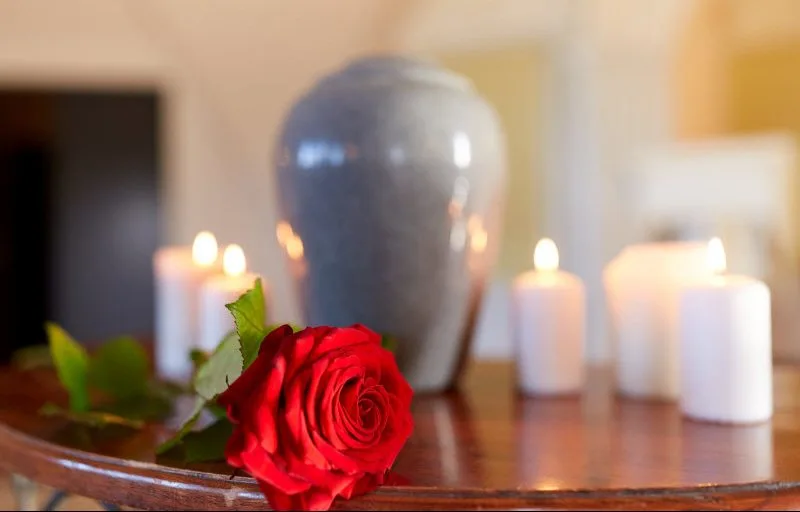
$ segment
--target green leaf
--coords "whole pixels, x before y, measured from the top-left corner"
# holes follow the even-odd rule
[[[39,414],[49,417],[63,417],[73,422],[94,428],[102,428],[108,426],[114,425],[126,427],[134,429],[139,429],[143,427],[143,422],[122,417],[111,413],[96,411],[71,411],[65,410],[51,403],[47,403],[39,409]]]
[[[222,407],[212,402],[206,403],[206,409],[213,415],[215,419],[222,419],[227,418],[227,411]]]
[[[62,385],[67,391],[69,395],[70,409],[75,412],[87,411],[90,405],[88,389],[88,378],[89,358],[85,349],[74,340],[70,336],[65,330],[56,324],[48,322],[45,326],[48,334],[50,351],[55,365],[58,377]]]
[[[155,378],[150,378],[147,382],[147,391],[150,395],[163,397],[167,399],[174,399],[182,395],[191,394],[192,390],[189,385],[186,384],[159,380]]]
[[[36,345],[32,346],[26,347],[17,350],[13,353],[11,362],[16,367],[22,370],[29,370],[37,368],[53,366],[53,359],[50,352],[50,347],[47,345]]]
[[[381,346],[385,349],[393,353],[396,351],[397,345],[397,340],[393,336],[384,334],[381,338]]]
[[[190,433],[183,439],[183,449],[185,462],[203,462],[225,460],[224,452],[225,447],[233,432],[233,425],[226,419],[221,419],[202,430]]]
[[[272,324],[267,326],[266,329],[267,334],[271,332],[277,328],[282,326],[285,325],[289,325],[293,332],[298,332],[302,330],[303,330],[303,328],[295,324],[290,324],[280,323],[278,324]]]
[[[268,332],[265,322],[265,303],[261,281],[259,277],[255,282],[254,287],[246,292],[236,301],[225,306],[232,313],[239,340],[243,363],[243,369],[247,368],[256,358],[261,343]]]
[[[161,455],[165,453],[180,444],[184,438],[186,436],[190,433],[200,418],[200,416],[207,402],[200,396],[196,397],[193,409],[189,417],[184,422],[178,431],[169,439],[157,447],[156,452],[157,455]]]
[[[154,420],[162,420],[169,417],[173,409],[173,403],[171,398],[159,394],[147,393],[147,394],[136,396],[122,400],[116,400],[97,409],[98,411],[105,412],[129,419],[141,421]]]
[[[90,386],[107,393],[114,398],[123,401],[128,401],[134,398],[143,396],[147,389],[148,365],[147,356],[142,346],[132,337],[126,336],[113,339],[103,344],[90,359],[88,377]]]
[[[190,359],[193,364],[193,374],[196,374],[197,370],[208,360],[209,354],[202,350],[198,349],[192,349],[190,352]]]
[[[203,365],[199,368],[194,380],[194,388],[197,394],[206,400],[211,401],[228,388],[229,384],[236,380],[242,372],[243,365],[238,337],[232,332],[220,344],[215,351]]]

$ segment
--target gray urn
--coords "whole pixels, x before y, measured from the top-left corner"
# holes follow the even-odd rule
[[[475,93],[469,80],[431,64],[398,57],[363,58],[322,79],[294,105],[283,125],[276,152],[280,218],[276,231],[298,290],[301,308],[306,324],[344,326],[360,323],[396,338],[398,365],[416,392],[438,392],[455,384],[469,350],[484,286],[496,254],[505,178],[504,137],[493,109]]]

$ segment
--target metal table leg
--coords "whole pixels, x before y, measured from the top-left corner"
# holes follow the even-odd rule
[[[67,493],[63,491],[55,490],[45,506],[42,510],[48,512],[56,511],[64,499],[68,497]]]

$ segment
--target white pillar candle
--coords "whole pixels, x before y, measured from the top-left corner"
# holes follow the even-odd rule
[[[163,378],[173,380],[185,380],[190,377],[192,368],[189,356],[190,350],[196,345],[198,305],[198,294],[201,283],[209,276],[220,271],[217,255],[218,250],[216,240],[210,232],[201,232],[196,237],[192,247],[168,247],[160,249],[154,254],[155,296],[155,343],[154,352],[156,373]]]
[[[580,391],[584,383],[585,294],[584,285],[578,277],[558,269],[559,260],[557,248],[551,239],[543,239],[537,244],[534,254],[534,270],[518,276],[513,283],[514,331],[517,356],[516,362],[519,388],[527,394],[551,394],[572,393]]]
[[[679,313],[681,361],[681,409],[685,416],[700,420],[724,423],[754,423],[768,420],[773,413],[770,292],[764,283],[751,277],[723,274],[726,268],[724,249],[719,239],[712,239],[708,247],[708,265],[716,274],[703,282],[688,286],[681,292]]]
[[[232,313],[224,306],[237,300],[240,296],[253,287],[258,275],[246,272],[246,260],[242,248],[235,244],[227,246],[223,254],[223,274],[216,275],[209,278],[203,283],[200,292],[199,339],[198,348],[207,351],[213,351],[226,335],[235,328]],[[268,291],[262,279],[265,299],[268,295]]]
[[[685,284],[710,275],[705,263],[706,247],[705,243],[670,242],[633,245],[625,248],[604,270],[604,280],[612,321],[617,388],[621,394],[631,397],[650,399],[675,400],[679,397],[679,359],[677,325],[677,292]]]

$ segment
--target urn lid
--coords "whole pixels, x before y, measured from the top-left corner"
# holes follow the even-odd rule
[[[425,85],[442,87],[469,93],[474,92],[471,82],[466,78],[431,62],[404,56],[388,55],[380,55],[359,58],[320,80],[314,88],[312,92],[316,93],[333,89],[370,87],[392,85],[407,82]]]

